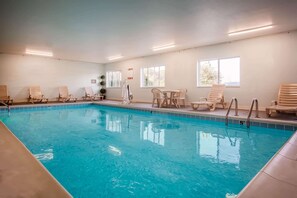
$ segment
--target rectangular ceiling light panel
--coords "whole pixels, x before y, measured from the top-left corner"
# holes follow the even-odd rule
[[[175,44],[173,43],[169,44],[168,44],[160,46],[155,46],[151,49],[154,51],[157,51],[166,49],[175,47]]]
[[[122,55],[118,55],[116,56],[112,56],[108,57],[108,60],[113,61],[111,60],[116,60],[124,57]]]
[[[239,31],[233,32],[228,33],[229,36],[233,36],[243,34],[254,32],[264,30],[273,28],[273,26],[271,25],[267,26],[265,26],[249,29]]]
[[[36,50],[26,49],[25,53],[30,55],[34,55],[43,56],[52,57],[53,55],[53,53],[52,52],[44,51],[40,51]]]

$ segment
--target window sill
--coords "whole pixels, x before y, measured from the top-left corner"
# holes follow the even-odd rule
[[[213,86],[197,86],[197,88],[210,88]],[[240,86],[224,86],[227,88],[240,88]]]
[[[146,89],[159,88],[165,88],[165,86],[155,86],[157,87],[151,86],[153,87],[139,87],[142,88]]]
[[[106,89],[121,89],[121,87],[106,87]]]

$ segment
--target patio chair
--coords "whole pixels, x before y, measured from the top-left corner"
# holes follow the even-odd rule
[[[93,89],[90,87],[85,87],[85,96],[82,98],[85,100],[103,100],[103,96],[102,96],[98,94],[94,94]]]
[[[271,106],[266,108],[266,113],[269,118],[274,110],[277,113],[283,112],[292,113],[296,113],[296,117],[297,115],[297,84],[282,84],[279,89],[277,102],[276,100],[272,101],[272,105]]]
[[[12,105],[13,103],[13,98],[12,100],[8,94],[8,90],[6,85],[0,85],[0,103],[2,103],[8,105]]]
[[[153,95],[152,107],[154,107],[155,102],[157,106],[158,107],[160,108],[166,99],[164,96],[164,95],[160,89],[154,88],[150,91],[154,94]]]
[[[173,97],[173,102],[176,106],[176,107],[180,108],[182,102],[182,104],[185,108],[185,104],[187,89],[179,89],[178,88],[179,92],[176,92]]]
[[[223,108],[225,108],[224,97],[224,91],[225,85],[221,85],[213,84],[209,94],[207,98],[201,98],[200,101],[190,103],[194,111],[198,109],[200,105],[205,105],[210,109],[208,110],[214,111],[216,107],[217,103],[218,104],[222,105]]]
[[[40,86],[32,86],[34,87],[29,87],[29,93],[28,102],[31,102],[33,104],[36,102],[43,102],[47,103],[48,102],[48,98],[45,98],[41,91]]]
[[[72,96],[74,95],[70,94],[69,95],[68,87],[66,86],[63,86],[59,87],[59,94],[58,101],[67,102],[76,102],[77,100],[78,99]]]

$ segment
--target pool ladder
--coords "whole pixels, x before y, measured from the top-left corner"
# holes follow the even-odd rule
[[[235,104],[235,116],[238,116],[238,101],[236,97],[233,97],[231,101],[225,117],[225,124],[228,125],[228,117],[234,100]]]
[[[7,107],[8,112],[10,112],[10,106],[7,104],[3,102],[0,102],[0,104],[2,104]]]
[[[247,118],[246,123],[247,128],[250,128],[250,117],[251,117],[254,106],[255,105],[256,114],[255,117],[258,118],[259,118],[259,106],[258,101],[255,97],[252,101],[249,111]],[[228,125],[228,117],[234,100],[235,104],[235,116],[238,116],[238,102],[237,98],[233,97],[231,101],[225,117],[225,124]]]
[[[253,108],[255,104],[256,116],[254,117],[259,118],[259,108],[258,101],[255,97],[252,101],[248,116],[246,121],[246,125],[248,129],[250,126],[250,119],[253,109]]]

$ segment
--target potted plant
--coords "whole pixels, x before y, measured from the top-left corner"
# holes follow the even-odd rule
[[[100,91],[100,92],[102,95],[106,93],[106,89],[105,88],[101,88]]]
[[[100,91],[99,91],[101,96],[103,96],[103,99],[106,99],[106,95],[104,94],[106,94],[105,83],[106,85],[105,80],[105,75],[101,75],[100,77],[101,81],[100,80],[99,84],[101,87]]]
[[[100,93],[103,97],[103,99],[106,99],[106,94],[105,96],[106,92],[106,89],[105,88],[101,88],[100,91]]]

